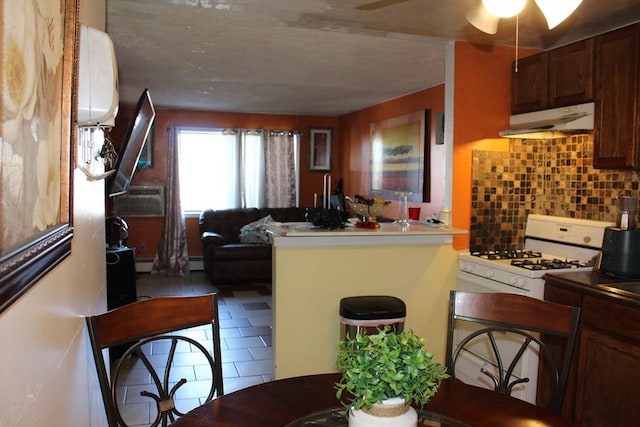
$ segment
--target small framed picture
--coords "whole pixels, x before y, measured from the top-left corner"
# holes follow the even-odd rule
[[[326,172],[331,171],[332,137],[332,133],[333,129],[329,128],[310,128],[309,137],[309,150],[308,154],[309,164],[309,171],[315,171]]]

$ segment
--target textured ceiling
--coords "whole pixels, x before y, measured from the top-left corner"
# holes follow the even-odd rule
[[[474,43],[508,45],[515,45],[515,19],[502,19],[496,35],[489,36],[472,27],[464,17],[465,11],[481,0],[406,0],[402,1],[346,0],[107,0],[107,31],[113,40],[119,68],[119,84],[121,103],[134,104],[143,89],[148,88],[157,107],[221,111],[321,115],[338,115],[354,111],[444,82],[444,56],[446,43],[451,40],[466,40]],[[547,29],[539,9],[530,0],[519,21],[519,45],[545,49],[562,45],[640,20],[640,0],[585,0],[573,16],[552,31]],[[391,5],[370,10],[357,9],[382,4]]]

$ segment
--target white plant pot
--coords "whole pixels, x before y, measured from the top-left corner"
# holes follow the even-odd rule
[[[418,416],[414,408],[405,406],[404,399],[398,398],[393,398],[374,405],[373,410],[368,412],[365,410],[350,408],[348,422],[349,427],[417,427]],[[403,411],[399,408],[406,408],[406,412],[397,415],[383,416],[374,414],[387,412],[392,413],[397,413]]]

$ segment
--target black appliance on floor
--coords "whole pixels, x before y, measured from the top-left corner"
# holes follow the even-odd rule
[[[133,248],[125,247],[118,247],[116,248],[107,248],[106,252],[107,274],[107,308],[112,309],[137,301],[135,269],[135,253]]]
[[[118,217],[111,217],[106,219],[106,238],[108,246],[106,250],[107,290],[107,309],[110,310],[137,301],[136,283],[135,254],[134,249],[126,246],[126,240],[128,236],[128,227],[125,221]],[[109,349],[112,362],[119,358],[126,350],[129,346],[126,344]]]

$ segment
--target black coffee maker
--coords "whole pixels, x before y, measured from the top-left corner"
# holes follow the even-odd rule
[[[637,221],[638,201],[636,197],[626,196],[622,196],[618,198],[618,213],[616,227],[607,227],[604,232],[600,270],[604,273],[613,277],[628,279],[640,279],[640,230],[637,226]]]

